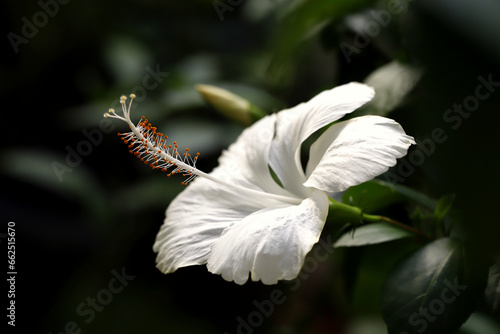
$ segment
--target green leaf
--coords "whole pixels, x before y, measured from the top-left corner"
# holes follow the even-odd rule
[[[429,215],[424,212],[423,212],[420,206],[417,206],[410,212],[409,217],[412,222],[420,223],[425,220],[428,216]]]
[[[342,235],[333,246],[334,248],[341,247],[349,247],[362,246],[387,242],[390,241],[413,236],[412,233],[396,226],[385,223],[374,223],[372,224],[364,225],[357,228],[353,231],[348,232]]]
[[[490,307],[493,314],[500,314],[500,259],[497,259],[496,263],[490,267],[487,286],[485,290],[485,298],[487,303]]]
[[[404,196],[395,191],[394,189],[386,184],[374,180],[372,181],[366,182],[356,186],[350,187],[344,194],[342,198],[342,203],[354,205],[361,208],[363,212],[370,213],[376,212],[381,209],[390,206],[390,205],[404,200]]]
[[[475,311],[463,325],[460,329],[459,334],[496,334],[500,333],[500,326],[492,318],[480,313],[476,312]]]
[[[457,330],[473,311],[476,302],[480,296],[486,282],[486,272],[477,265],[478,261],[473,261],[471,255],[461,242],[450,238],[443,238],[426,245],[400,264],[389,275],[384,285],[382,297],[382,310],[384,319],[388,327],[388,333],[451,333]]]
[[[357,316],[352,319],[348,324],[348,328],[346,332],[349,333],[361,333],[382,334],[386,334],[386,328],[385,324],[381,318],[374,316]]]
[[[354,205],[363,209],[363,212],[372,213],[396,203],[398,203],[410,200],[415,202],[433,211],[435,210],[438,202],[419,192],[399,184],[394,184],[378,180],[372,180],[350,188],[344,192],[342,199],[343,203]]]
[[[440,198],[438,202],[434,211],[434,218],[437,223],[441,222],[452,206],[455,198],[455,194],[450,194]]]
[[[441,230],[445,234],[443,235],[448,235],[454,225],[454,221],[451,221],[448,227],[445,224],[444,219],[447,214],[451,208],[453,204],[455,198],[455,194],[450,194],[440,198],[438,202],[434,211],[433,218],[433,223],[436,233]]]
[[[283,74],[290,70],[289,67],[291,62],[299,58],[290,56],[304,49],[304,47],[309,42],[331,21],[342,17],[349,13],[360,9],[373,3],[373,0],[338,0],[334,1],[314,0],[300,1],[293,2],[284,15],[282,21],[272,44],[274,57],[269,68],[274,72],[278,71]]]
[[[402,185],[398,184],[394,184],[378,180],[372,181],[391,189],[397,193],[402,195],[408,199],[412,200],[420,204],[429,209],[434,210],[437,204],[436,200],[430,198],[424,194]]]
[[[351,302],[355,314],[374,314],[379,315],[383,323],[380,301],[383,286],[386,278],[396,264],[409,255],[413,253],[422,246],[415,238],[404,238],[389,242],[361,247],[337,248],[336,251],[341,251],[345,254],[346,268],[346,277],[349,281],[347,287],[347,293],[352,296]],[[384,322],[384,331],[387,333],[386,327]],[[371,331],[367,331],[359,333],[372,333]],[[348,287],[352,284],[352,288]]]

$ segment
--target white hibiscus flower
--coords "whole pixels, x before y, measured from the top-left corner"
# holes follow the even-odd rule
[[[153,168],[174,168],[174,172],[198,177],[171,202],[153,248],[158,253],[157,266],[163,273],[171,273],[181,267],[206,264],[209,271],[237,284],[244,284],[250,276],[253,281],[261,280],[265,284],[274,284],[281,280],[291,280],[298,276],[306,255],[318,241],[326,220],[330,203],[327,193],[340,192],[380,175],[396,164],[396,159],[405,156],[414,139],[406,134],[398,123],[390,119],[377,116],[364,116],[332,124],[311,146],[305,171],[300,160],[301,144],[314,132],[350,113],[374,97],[374,89],[359,83],[350,83],[321,93],[307,102],[265,117],[244,130],[237,140],[220,157],[218,167],[207,175],[194,167],[195,159],[163,146],[149,124],[139,123],[136,128],[130,120],[130,108],[124,108],[124,118],[112,112],[107,116],[123,119],[130,125],[132,132],[123,135],[124,140],[136,140],[133,153],[150,162]]]

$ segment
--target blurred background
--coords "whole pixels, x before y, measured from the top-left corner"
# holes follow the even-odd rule
[[[400,0],[376,1],[365,0],[297,1],[267,0],[239,1],[220,0],[172,1],[64,1],[46,0],[26,2],[2,1],[3,47],[0,80],[3,105],[0,153],[2,249],[6,244],[7,222],[14,221],[16,229],[16,312],[17,328],[37,333],[386,333],[378,302],[383,278],[395,260],[383,258],[385,245],[333,253],[297,282],[268,286],[252,282],[239,286],[207,272],[204,266],[185,268],[166,276],[157,271],[152,246],[169,202],[182,190],[181,178],[170,178],[143,165],[129,154],[115,133],[126,130],[122,122],[103,122],[102,114],[116,105],[120,95],[134,93],[138,96],[133,118],[143,115],[182,146],[201,152],[198,167],[207,172],[216,166],[219,153],[237,138],[244,126],[222,116],[205,103],[193,87],[198,83],[213,84],[239,94],[270,113],[306,101],[322,90],[352,81],[368,82],[377,89],[377,99],[356,114],[374,113],[394,118],[419,141],[428,143],[405,169],[393,169],[390,179],[437,198],[455,192],[456,206],[463,218],[462,226],[486,262],[499,256],[500,223],[498,219],[500,86],[500,4],[497,0],[461,1]],[[500,315],[482,304],[460,333],[495,333]],[[277,289],[283,298],[270,309],[263,307]]]

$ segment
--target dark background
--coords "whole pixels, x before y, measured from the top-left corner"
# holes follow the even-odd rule
[[[208,272],[204,266],[186,268],[165,276],[156,269],[152,245],[169,202],[182,190],[181,179],[169,178],[149,168],[130,156],[115,134],[125,127],[115,120],[112,131],[99,125],[103,114],[120,96],[137,90],[151,71],[161,72],[161,82],[147,93],[133,112],[136,118],[144,114],[169,137],[201,153],[198,167],[208,172],[216,165],[217,158],[244,127],[223,117],[203,102],[192,86],[197,83],[208,83],[227,88],[271,112],[306,101],[320,91],[350,81],[363,81],[371,72],[395,59],[425,69],[420,81],[389,117],[397,119],[408,133],[420,140],[430,138],[433,130],[442,127],[447,137],[403,183],[436,198],[456,192],[456,205],[463,217],[462,226],[486,263],[499,254],[500,223],[498,218],[499,160],[499,86],[455,130],[442,118],[446,111],[475,93],[479,75],[500,83],[500,6],[498,1],[412,1],[404,12],[392,17],[391,23],[347,61],[339,46],[343,42],[354,44],[356,33],[347,19],[351,14],[362,20],[370,20],[370,9],[387,9],[388,2],[363,1],[299,2],[295,7],[283,1],[243,1],[220,14],[220,2],[198,0],[189,2],[145,1],[104,2],[75,0],[49,7],[53,15],[15,50],[8,33],[23,36],[23,26],[44,9],[38,2],[2,2],[3,60],[0,69],[2,104],[0,155],[2,243],[4,249],[8,220],[16,222],[16,329],[27,328],[33,333],[81,332],[86,333],[237,333],[238,317],[245,319],[257,309],[253,302],[268,299],[274,289],[285,292],[286,300],[254,331],[258,333],[345,333],[345,327],[367,317],[373,334],[380,324],[375,296],[366,296],[366,301],[352,301],[344,279],[345,259],[335,253],[293,291],[285,282],[272,287],[252,282],[240,287]],[[106,290],[115,270],[135,277],[87,324],[87,317],[77,313],[78,306]],[[76,150],[86,138],[82,129],[97,135],[89,153],[59,178],[53,167],[67,164],[68,148]]]

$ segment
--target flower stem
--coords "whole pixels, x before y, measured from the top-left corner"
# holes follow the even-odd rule
[[[380,222],[381,221],[386,222],[397,226],[412,232],[421,236],[431,241],[435,239],[422,232],[410,226],[397,221],[385,216],[375,216],[373,217],[378,217]]]
[[[331,200],[329,211],[328,220],[332,222],[337,222],[345,224],[359,224],[365,222],[365,223],[384,222],[394,225],[409,231],[416,234],[429,240],[433,240],[433,238],[418,230],[408,225],[402,223],[390,218],[383,216],[366,214],[362,212],[360,208],[346,204]]]

